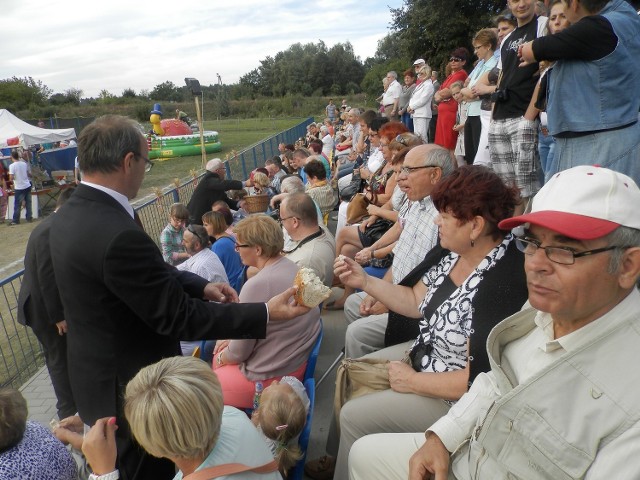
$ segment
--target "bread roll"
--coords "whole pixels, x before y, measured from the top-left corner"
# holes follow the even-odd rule
[[[322,302],[330,297],[331,293],[331,289],[324,285],[320,279],[312,269],[304,267],[297,272],[293,285],[297,287],[297,291],[294,297],[298,304],[311,308],[318,306]]]

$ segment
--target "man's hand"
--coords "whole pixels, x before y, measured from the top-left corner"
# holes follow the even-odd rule
[[[214,301],[222,303],[238,303],[239,299],[237,294],[235,290],[228,284],[224,283],[208,283],[205,288],[203,296],[207,300]]]
[[[426,442],[411,458],[409,462],[409,480],[421,480],[425,479],[446,480],[449,467],[449,459],[450,455],[446,448],[438,436],[432,432],[428,432]]]
[[[56,325],[58,332],[59,335],[62,336],[66,333],[67,333],[67,324],[65,320],[63,320],[61,321],[56,323]]]
[[[82,446],[82,450],[95,475],[103,475],[115,471],[116,459],[117,454],[116,450],[115,433],[117,429],[116,421],[115,417],[108,417],[97,420],[85,437]]]
[[[302,315],[310,311],[310,308],[300,305],[291,300],[296,291],[296,287],[291,287],[282,293],[271,298],[267,303],[269,314],[269,320],[272,321],[289,320]]]
[[[531,64],[537,62],[533,52],[532,45],[532,41],[519,45],[518,54],[519,59],[520,57],[520,62],[519,66],[523,67]]]

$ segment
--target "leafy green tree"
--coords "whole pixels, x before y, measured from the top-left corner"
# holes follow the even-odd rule
[[[65,90],[64,94],[66,98],[68,103],[76,105],[80,105],[81,100],[83,93],[84,92],[80,89],[76,88],[70,88],[66,90]]]
[[[40,81],[37,81],[30,77],[19,78],[15,76],[9,79],[0,80],[0,106],[14,112],[31,108],[45,105],[49,97],[54,92]]]
[[[181,101],[183,96],[181,91],[172,81],[166,81],[162,83],[157,85],[153,89],[150,94],[150,98],[153,100],[162,101]]]
[[[471,39],[476,31],[491,26],[491,17],[499,13],[505,6],[504,0],[404,0],[404,5],[396,9],[391,9],[392,17],[392,27],[400,44],[401,52],[406,52],[408,58],[425,58],[432,68],[439,70],[443,72],[451,51],[458,47],[465,47],[471,50]]]
[[[128,88],[127,88],[123,90],[122,97],[125,98],[136,98],[137,96],[134,89]]]
[[[360,85],[363,91],[373,98],[376,98],[383,93],[383,87],[382,80],[390,70],[397,71],[399,81],[402,82],[402,74],[408,67],[407,62],[399,59],[395,59],[382,63],[373,65],[365,76]]]

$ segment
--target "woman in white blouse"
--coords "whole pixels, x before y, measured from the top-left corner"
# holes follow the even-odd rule
[[[429,125],[432,115],[431,105],[434,92],[433,85],[430,79],[431,73],[431,69],[427,64],[418,70],[418,77],[420,84],[416,86],[409,102],[407,111],[412,115],[414,127],[414,133],[422,138],[425,143],[428,142],[428,136]]]

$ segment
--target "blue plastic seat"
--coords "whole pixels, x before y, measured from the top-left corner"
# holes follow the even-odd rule
[[[323,323],[321,318],[320,321],[320,331],[312,349],[309,356],[303,379],[303,384],[309,379],[314,378],[315,370],[318,357],[323,336]]]
[[[310,405],[306,423],[299,437],[298,443],[302,452],[303,456],[297,461],[295,466],[291,469],[287,478],[289,480],[302,480],[304,476],[304,468],[312,423],[313,412],[315,403],[315,379],[312,377],[304,381],[305,389],[310,401]]]

